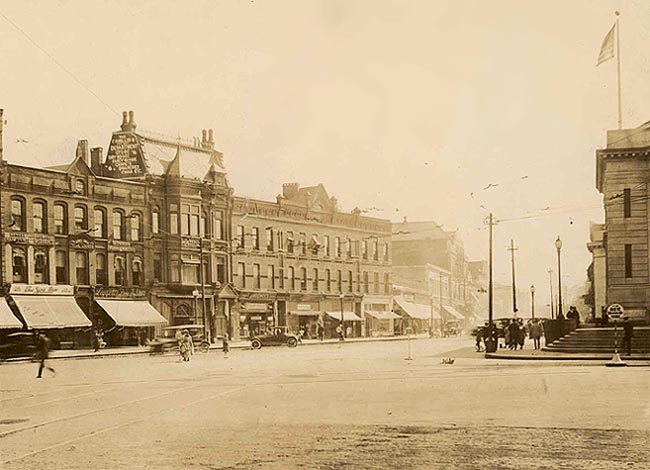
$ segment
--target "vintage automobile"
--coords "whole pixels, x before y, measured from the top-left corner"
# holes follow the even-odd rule
[[[148,343],[152,353],[164,353],[174,351],[178,352],[179,347],[176,337],[176,332],[186,330],[192,337],[195,350],[202,352],[209,352],[210,343],[205,338],[203,325],[180,325],[163,328],[163,337],[158,337]]]
[[[291,348],[298,346],[299,339],[297,335],[288,333],[286,327],[275,327],[271,334],[253,336],[251,339],[251,347],[254,349],[259,349],[263,346],[280,346],[285,345]]]
[[[13,358],[28,357],[32,357],[36,351],[35,338],[32,332],[21,331],[8,334],[5,339],[0,345],[0,361],[2,361]]]
[[[461,326],[459,321],[455,320],[447,320],[444,325],[443,336],[447,337],[452,336],[457,336],[461,334]]]

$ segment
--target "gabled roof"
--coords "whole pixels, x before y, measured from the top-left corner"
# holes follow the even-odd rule
[[[92,175],[96,175],[81,156],[77,156],[73,161],[67,164],[50,166],[46,167],[47,169],[65,172],[65,173],[86,176]]]
[[[393,241],[428,240],[426,239],[447,239],[450,237],[449,233],[444,231],[441,225],[434,221],[430,221],[406,222],[393,223],[392,225]]]

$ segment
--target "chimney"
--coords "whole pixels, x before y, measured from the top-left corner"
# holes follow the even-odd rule
[[[4,160],[3,159],[3,138],[4,120],[3,116],[4,110],[0,108],[0,161]]]
[[[210,149],[214,149],[214,144],[213,129],[209,129],[208,132],[208,146]]]
[[[127,111],[123,111],[123,120],[121,126],[121,130],[124,131],[128,131],[128,115]]]
[[[287,198],[288,199],[294,198],[298,193],[300,188],[299,183],[284,183],[282,187],[283,189],[283,197]]]
[[[77,145],[76,152],[76,157],[79,158],[83,159],[86,164],[90,166],[89,155],[89,150],[88,141],[84,139],[85,140],[79,140]]]
[[[201,142],[201,146],[202,148],[206,148],[207,142],[207,130],[203,128],[202,133]]]
[[[90,166],[92,171],[97,175],[101,176],[101,168],[103,157],[103,147],[95,147],[90,150],[91,164]]]
[[[129,130],[133,132],[135,131],[137,126],[136,123],[134,119],[134,113],[133,111],[129,111],[129,120],[128,124],[129,126]]]

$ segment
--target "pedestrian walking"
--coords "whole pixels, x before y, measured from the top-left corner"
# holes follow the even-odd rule
[[[222,342],[222,350],[224,355],[224,359],[228,359],[229,351],[229,334],[226,332],[223,337]]]
[[[344,329],[342,324],[340,323],[339,323],[335,330],[338,336],[339,341],[344,341]]]
[[[183,336],[181,342],[180,351],[183,361],[189,362],[192,355],[194,351],[194,347],[192,338],[188,331],[189,330],[183,330]]]
[[[324,338],[324,326],[320,323],[318,323],[317,328],[317,333],[319,341],[321,341],[322,342]]]
[[[183,330],[179,329],[177,329],[175,333],[175,339],[176,339],[179,352],[179,362],[183,361],[183,355],[181,351],[181,347],[183,342]]]
[[[623,338],[623,347],[626,351],[626,355],[631,356],[632,344],[633,330],[633,326],[629,319],[630,318],[626,316],[622,318],[624,319],[623,326],[624,333]]]
[[[42,373],[43,369],[47,369],[51,371],[56,376],[56,371],[51,367],[47,366],[45,363],[49,356],[50,343],[50,339],[46,336],[42,334],[37,334],[37,356],[40,363],[39,366],[37,378],[42,378]]]
[[[526,332],[524,324],[522,319],[519,319],[517,323],[518,327],[518,332],[517,336],[518,342],[520,349],[523,349],[525,344]]]
[[[540,323],[538,319],[534,319],[532,324],[530,328],[530,337],[533,341],[534,345],[534,349],[540,349],[540,340],[542,333],[542,328]]]
[[[92,341],[92,345],[94,349],[94,352],[98,352],[100,348],[101,340],[100,334],[98,330],[96,328],[93,332],[91,339]]]
[[[483,339],[484,335],[484,328],[482,327],[478,327],[477,330],[475,339],[476,341],[476,351],[478,352],[482,352],[483,350],[481,343]]]
[[[517,348],[518,343],[519,327],[516,320],[517,319],[513,319],[508,325],[506,330],[508,334],[509,340],[509,349],[514,350],[518,349]]]

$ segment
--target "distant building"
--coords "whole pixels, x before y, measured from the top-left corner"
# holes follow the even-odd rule
[[[465,257],[463,244],[456,232],[445,232],[440,225],[433,221],[411,222],[392,223],[393,241],[393,267],[396,279],[395,284],[403,285],[420,290],[426,289],[433,300],[434,308],[438,308],[443,320],[461,320],[474,315],[470,310],[470,289],[468,281],[467,261]]]
[[[596,187],[603,196],[605,215],[604,233],[593,240],[591,250],[594,257],[594,275],[596,280],[596,265],[600,266],[605,272],[604,281],[600,272],[596,288],[605,286],[605,295],[599,297],[599,303],[595,305],[598,314],[598,307],[615,303],[621,304],[629,315],[635,317],[647,317],[650,298],[650,267],[648,245],[648,233],[650,233],[650,217],[648,181],[648,164],[650,160],[650,122],[635,129],[611,130],[607,132],[607,147],[596,151]]]
[[[359,210],[345,213],[338,211],[336,199],[329,197],[323,185],[302,188],[296,183],[284,184],[277,201],[264,201],[236,196],[233,201],[233,284],[239,295],[233,313],[233,335],[244,338],[271,330],[275,325],[286,326],[294,332],[303,331],[306,336],[316,337],[318,323],[324,326],[326,337],[332,337],[343,313],[345,327],[348,335],[357,336],[392,334],[394,317],[391,313],[391,231],[390,221],[362,216]]]

